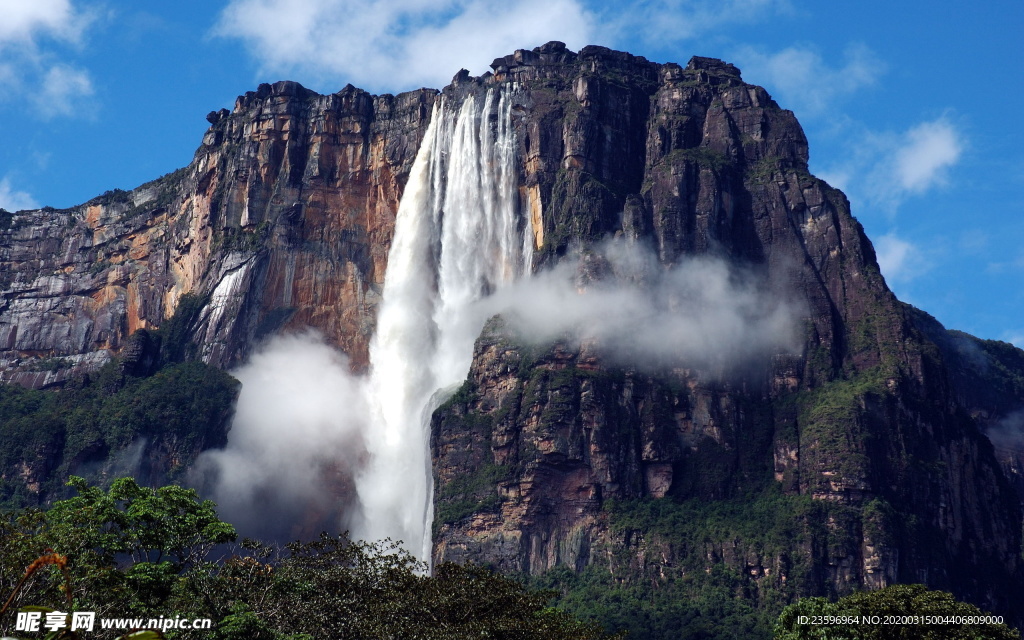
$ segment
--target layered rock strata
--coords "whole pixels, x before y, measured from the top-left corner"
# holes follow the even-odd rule
[[[185,292],[203,296],[207,301],[195,339],[206,362],[226,368],[239,363],[262,336],[287,328],[313,327],[351,355],[355,367],[364,367],[398,201],[428,119],[436,91],[422,90],[395,96],[374,96],[350,86],[333,95],[321,96],[293,82],[280,82],[239,97],[233,110],[210,113],[211,125],[190,166],[128,192],[115,190],[72,209],[24,211],[4,215],[0,232],[0,273],[3,303],[0,309],[0,369],[5,380],[36,387],[58,384],[75,373],[94,368],[118,352],[135,329],[159,327],[171,315]]]

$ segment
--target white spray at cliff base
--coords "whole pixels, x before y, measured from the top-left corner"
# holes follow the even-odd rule
[[[367,416],[365,382],[351,374],[347,357],[325,344],[318,333],[276,336],[244,365],[231,373],[243,383],[226,449],[203,453],[196,465],[193,482],[213,485],[213,497],[223,518],[237,526],[243,535],[287,541],[349,526],[348,521],[339,521],[339,505],[352,502],[351,469],[357,467],[364,456],[363,436]]]

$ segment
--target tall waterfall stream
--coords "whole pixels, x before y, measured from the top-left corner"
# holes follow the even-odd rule
[[[516,147],[511,119],[513,89],[489,90],[482,101],[470,93],[459,105],[439,100],[417,155],[398,210],[375,335],[371,343],[368,394],[371,427],[365,439],[370,459],[355,481],[364,518],[352,531],[357,538],[404,540],[407,549],[428,563],[431,555],[432,479],[429,445],[429,426],[432,410],[466,378],[471,362],[473,345],[484,319],[469,310],[475,302],[528,272],[532,259],[533,235],[520,210],[517,189]]]

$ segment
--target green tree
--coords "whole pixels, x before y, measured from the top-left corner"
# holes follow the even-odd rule
[[[333,537],[323,535],[318,541],[289,544],[283,551],[251,540],[242,543],[251,555],[234,557],[222,565],[208,567],[208,571],[178,584],[176,608],[192,607],[190,614],[221,620],[214,636],[220,640],[307,638],[400,638],[404,640],[442,640],[470,638],[496,638],[532,640],[595,640],[611,638],[596,625],[580,622],[564,612],[547,606],[554,592],[529,591],[523,584],[480,567],[446,564],[438,565],[431,577],[423,573],[425,567],[395,544],[352,541],[345,536]]]
[[[774,640],[1020,640],[1020,633],[1002,624],[974,624],[958,622],[958,618],[988,617],[985,613],[973,605],[957,601],[950,593],[929,590],[922,585],[893,585],[880,590],[855,593],[833,602],[823,598],[805,598],[785,608],[778,618],[775,628]],[[811,624],[831,618],[839,618],[842,624]],[[902,624],[884,624],[887,619]],[[884,623],[873,623],[875,615]]]
[[[425,566],[394,543],[368,543],[324,535],[311,542],[290,544],[283,548],[246,539],[225,561],[212,562],[207,559],[213,546],[235,540],[234,528],[218,519],[212,502],[200,500],[195,491],[174,486],[152,489],[141,487],[131,478],[118,479],[106,491],[72,477],[78,496],[56,503],[49,511],[27,510],[0,520],[0,598],[12,592],[11,605],[0,619],[0,629],[13,627],[14,613],[20,606],[33,605],[66,611],[95,611],[99,617],[156,617],[211,618],[217,626],[212,630],[171,630],[166,636],[180,639],[251,640],[377,639],[442,640],[481,638],[516,640],[600,640],[612,638],[595,625],[581,622],[548,605],[555,593],[532,591],[519,582],[478,567],[441,564],[430,577]],[[106,637],[99,629],[89,637]]]
[[[15,596],[15,602],[54,607],[65,605],[69,583],[73,603],[79,610],[115,611],[118,616],[145,615],[155,610],[166,600],[179,577],[202,562],[214,545],[233,541],[236,536],[233,526],[218,520],[212,501],[200,501],[195,490],[172,486],[155,489],[140,487],[132,477],[115,480],[108,491],[87,484],[82,478],[72,477],[68,484],[79,492],[79,496],[56,502],[49,511],[30,510],[7,516],[0,527],[0,587],[12,590],[21,579],[22,571],[38,558],[54,552],[65,558],[68,578],[54,569],[36,572]]]

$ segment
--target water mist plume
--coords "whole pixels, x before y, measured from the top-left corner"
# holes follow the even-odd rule
[[[351,374],[347,357],[323,342],[319,335],[311,333],[277,336],[233,374],[243,385],[225,450],[205,452],[196,464],[195,484],[213,486],[212,496],[225,519],[237,525],[244,534],[281,540],[313,537],[323,530],[345,530],[356,502],[352,476],[366,455],[363,441],[367,415],[365,382]]]
[[[716,256],[686,257],[668,269],[659,263],[653,251],[640,243],[619,239],[605,243],[500,292],[481,304],[481,315],[501,314],[513,330],[526,342],[542,343],[557,339],[593,343],[612,363],[650,368],[678,366],[722,373],[758,363],[775,353],[799,353],[803,345],[798,330],[804,307],[790,293],[768,285],[765,278]]]

